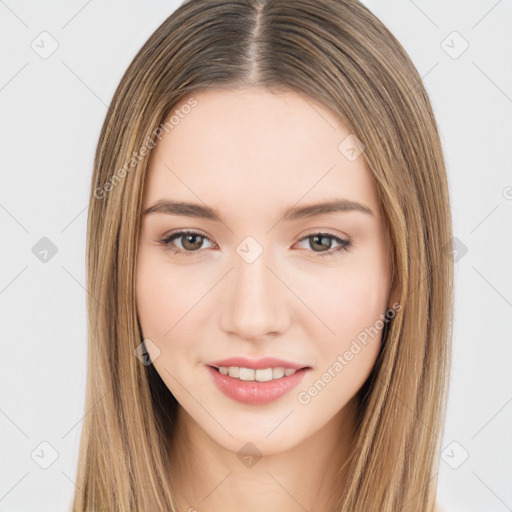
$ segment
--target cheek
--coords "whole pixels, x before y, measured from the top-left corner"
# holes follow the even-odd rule
[[[332,332],[328,331],[324,325],[318,324],[310,330],[316,342],[317,362],[315,369],[308,380],[303,383],[296,397],[303,410],[307,422],[326,422],[342,409],[357,393],[368,377],[377,359],[381,345],[382,323],[381,318],[386,308],[387,289],[382,289],[386,282],[379,283],[379,276],[369,272],[360,274],[343,275],[331,281],[328,293],[317,297],[316,306],[323,315],[322,319]]]
[[[314,339],[323,339],[326,343],[326,347],[343,349],[349,340],[375,325],[387,307],[387,299],[389,284],[388,267],[378,247],[373,248],[369,247],[367,251],[349,259],[335,267],[324,269],[320,272],[316,272],[314,278],[306,277],[300,281],[305,285],[300,291],[315,314],[319,317],[314,324],[316,332]],[[309,328],[313,328],[312,322]],[[318,336],[321,329],[322,334]]]
[[[377,247],[369,247],[367,251],[359,253],[357,257],[320,276],[316,276],[314,293],[309,293],[314,310],[323,322],[313,319],[309,324],[310,338],[314,339],[317,352],[317,363],[314,374],[311,378],[301,389],[305,394],[301,403],[314,402],[326,411],[332,412],[344,406],[357,392],[365,381],[374,365],[380,349],[382,329],[383,325],[382,318],[387,308],[387,299],[389,282],[388,267],[382,251]]]
[[[140,253],[137,265],[136,294],[136,301],[137,313],[143,336],[152,340],[159,348],[161,352],[161,361],[168,360],[167,363],[175,360],[175,355],[181,354],[181,357],[192,358],[196,355],[190,348],[195,346],[194,341],[197,337],[197,331],[201,329],[203,323],[208,320],[208,315],[204,309],[208,303],[207,297],[214,283],[211,279],[198,279],[198,271],[193,265],[180,267],[175,264],[171,264],[164,251],[160,252],[152,248],[147,249],[143,248]],[[158,369],[158,361],[155,365]]]
[[[172,338],[173,331],[178,328],[180,320],[192,306],[197,292],[193,292],[195,286],[181,277],[181,272],[171,271],[164,258],[156,251],[143,249],[139,255],[137,267],[136,294],[137,313],[144,337],[149,338],[161,343]]]
[[[170,292],[173,288],[168,286],[166,274],[162,272],[158,265],[152,263],[150,259],[141,254],[138,261],[137,271],[136,292],[136,298],[137,312],[144,338],[156,339],[162,337],[165,333],[172,325],[170,315],[166,315],[165,312],[172,314],[173,308],[170,306],[173,301]]]

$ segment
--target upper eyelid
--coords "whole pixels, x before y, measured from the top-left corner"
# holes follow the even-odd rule
[[[173,231],[166,235],[162,237],[162,240],[166,240],[176,235],[182,235],[189,234],[198,235],[208,240],[213,243],[215,243],[212,238],[211,238],[203,232],[193,229],[187,230],[189,229],[183,229],[179,230]]]

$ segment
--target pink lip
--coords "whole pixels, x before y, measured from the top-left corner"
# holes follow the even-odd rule
[[[232,366],[237,367],[243,367],[253,369],[261,369],[281,367],[299,370],[303,368],[308,368],[308,366],[293,362],[282,360],[277,358],[269,357],[253,360],[243,357],[232,357],[232,358],[205,363],[209,366],[218,367],[228,367]]]
[[[299,384],[308,370],[305,368],[297,370],[293,375],[266,382],[252,381],[245,381],[222,374],[216,369],[211,366],[206,366],[211,375],[216,386],[228,397],[239,402],[251,405],[261,405],[269,403],[281,397],[289,392]],[[267,359],[263,368],[269,368]],[[230,359],[221,362],[223,367],[226,361],[234,361]],[[248,367],[245,362],[243,367]],[[230,366],[239,366],[234,364]]]

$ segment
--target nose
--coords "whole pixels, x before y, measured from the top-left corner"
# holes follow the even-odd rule
[[[285,331],[289,322],[289,313],[287,307],[291,293],[281,279],[276,274],[278,275],[265,251],[254,261],[250,264],[235,254],[233,271],[226,277],[224,285],[223,294],[226,300],[222,301],[223,309],[221,316],[221,328],[227,333],[248,340],[257,340],[269,335],[276,335]]]

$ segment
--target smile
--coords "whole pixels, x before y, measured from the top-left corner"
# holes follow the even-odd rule
[[[221,374],[244,381],[251,381],[266,382],[293,375],[297,370],[289,368],[278,367],[262,369],[256,369],[232,366],[228,367],[222,367],[222,366],[217,369]]]
[[[292,369],[284,369],[283,367],[259,369],[253,369],[242,367],[220,367],[206,366],[211,376],[216,387],[227,397],[240,403],[251,405],[263,405],[274,401],[282,397],[298,386],[306,374],[312,368]],[[234,375],[239,376],[233,376],[229,375],[230,371]],[[276,372],[276,376],[274,379],[274,372]]]

